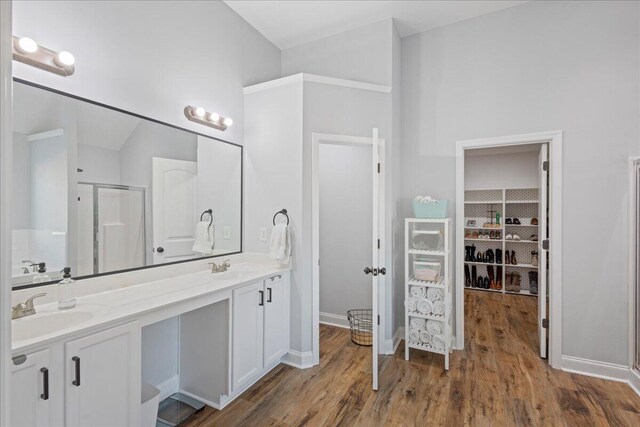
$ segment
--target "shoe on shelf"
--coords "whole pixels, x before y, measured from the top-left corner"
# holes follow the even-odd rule
[[[505,290],[507,291],[511,291],[512,289],[512,277],[513,273],[506,273],[505,282]]]
[[[490,282],[489,277],[485,276],[484,281],[484,289],[490,289]]]
[[[528,274],[529,278],[529,290],[531,294],[533,294],[537,295],[538,293],[538,272],[532,271],[531,270]]]
[[[478,286],[477,279],[477,270],[475,265],[472,265],[471,270],[471,286],[475,288]]]
[[[465,287],[470,287],[471,285],[471,276],[469,266],[470,265],[466,264],[464,265],[465,283]]]
[[[465,233],[465,239],[471,238],[472,234],[473,233],[469,230],[466,230]]]
[[[521,223],[519,219],[517,218],[513,218],[513,224],[518,225],[522,224]]]
[[[507,251],[505,251],[505,264],[511,264],[511,260],[510,253],[507,249]]]
[[[536,234],[532,234],[530,237],[530,240],[533,241],[538,241],[538,236]]]
[[[515,251],[512,250],[511,253],[511,264],[513,265],[517,265],[518,263],[516,257]]]
[[[512,218],[506,218],[505,220],[505,224],[513,224],[513,222]]]
[[[521,289],[521,277],[519,273],[513,273],[512,276],[512,291],[515,292],[519,292]]]
[[[476,261],[476,257],[475,252],[476,248],[475,245],[471,245],[470,248],[469,261],[473,262]]]
[[[512,237],[512,239],[517,241],[521,240],[521,239],[519,235],[514,233]]]
[[[534,217],[535,218],[531,218],[530,223],[530,225],[537,225],[539,224],[538,219]]]
[[[477,239],[479,236],[478,231],[474,230],[473,232],[472,230],[471,238]]]
[[[465,262],[469,262],[470,260],[470,246],[465,246]]]
[[[498,266],[497,268],[496,281],[496,289],[498,290],[502,290],[502,266]]]
[[[531,265],[535,267],[539,266],[538,265],[539,260],[538,257],[538,252],[536,251],[531,251]]]
[[[502,250],[500,249],[496,249],[495,252],[495,260],[496,264],[502,264]],[[499,274],[500,280],[501,278],[501,274]]]
[[[505,237],[505,240],[513,240],[513,236],[511,234],[507,234]]]

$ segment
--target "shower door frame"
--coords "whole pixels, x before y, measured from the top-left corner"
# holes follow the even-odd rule
[[[139,191],[142,195],[142,203],[143,233],[142,237],[143,241],[142,249],[143,251],[142,258],[144,263],[141,267],[147,266],[147,245],[146,230],[147,226],[146,207],[146,188],[144,187],[115,184],[108,184],[78,181],[78,185],[89,185],[93,187],[92,195],[93,199],[93,275],[103,274],[99,272],[99,247],[97,238],[99,231],[99,210],[98,193],[100,188],[107,189],[111,189],[131,191]]]

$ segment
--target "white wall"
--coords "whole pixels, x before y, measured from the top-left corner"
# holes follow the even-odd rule
[[[493,154],[488,153],[484,154],[478,153],[471,155],[467,152],[465,159],[465,189],[519,188],[537,188],[539,178],[538,161],[539,151],[527,151],[529,152]],[[474,151],[484,151],[482,150],[470,150]]]
[[[639,11],[637,2],[532,2],[404,39],[402,44],[403,80],[403,145],[404,181],[403,207],[410,213],[410,199],[417,194],[429,194],[455,201],[455,142],[459,140],[555,130],[564,130],[563,223],[563,354],[627,366],[628,313],[627,308],[627,157],[638,154],[639,117]],[[593,313],[593,320],[585,319],[585,313]],[[456,211],[450,202],[450,213]]]
[[[12,190],[13,194],[12,213],[12,229],[29,229],[31,224],[31,211],[30,207],[31,191],[31,177],[30,168],[31,164],[30,155],[30,144],[26,139],[27,135],[15,132],[13,134],[13,183]]]
[[[282,50],[282,77],[303,72],[385,85],[391,85],[392,81],[391,60],[391,49],[392,43],[391,34],[393,27],[391,19],[372,24],[288,49]]]
[[[362,273],[363,268],[371,264],[372,194],[372,147],[359,147],[321,144],[319,150],[319,192],[320,275],[320,315],[322,320],[324,313],[336,316],[346,317],[347,310],[372,307],[371,277]]]
[[[77,175],[78,181],[95,183],[112,184],[120,184],[120,154],[118,151],[84,144],[78,144],[78,167],[84,171]]]
[[[68,190],[67,185],[68,179],[67,168],[68,150],[65,135],[30,142],[30,161],[29,170],[31,174],[30,180],[31,186],[31,209],[32,213],[31,224],[31,229],[61,232],[67,232],[68,220]]]
[[[30,37],[45,46],[57,50],[68,50],[76,56],[76,73],[67,79],[18,63],[14,63],[14,74],[18,77],[193,130],[239,143],[243,141],[243,86],[280,77],[280,51],[226,5],[217,1],[137,1],[14,1],[13,34]],[[187,104],[200,105],[225,117],[232,117],[235,125],[223,132],[190,122],[184,117],[183,109]]]

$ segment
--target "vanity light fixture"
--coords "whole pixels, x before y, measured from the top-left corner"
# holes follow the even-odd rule
[[[184,108],[184,115],[191,121],[223,131],[225,130],[233,124],[233,120],[230,118],[224,118],[214,112],[208,112],[202,107],[188,106]]]
[[[39,45],[32,39],[27,37],[19,38],[13,35],[13,59],[40,69],[51,72],[64,77],[72,75],[75,71],[74,65],[75,59],[71,53],[65,51],[57,52]]]

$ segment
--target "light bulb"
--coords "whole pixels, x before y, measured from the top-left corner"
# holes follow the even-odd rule
[[[206,111],[201,107],[197,107],[195,110],[195,115],[200,118],[204,118]]]
[[[61,51],[63,52],[59,52],[56,56],[56,63],[61,66],[64,67],[69,67],[74,65],[75,61],[75,60],[74,56],[70,53],[66,51]]]
[[[220,120],[220,116],[216,113],[215,112],[213,113],[209,113],[208,117],[209,121],[213,122],[217,122]]]
[[[224,119],[223,124],[228,127],[232,126],[233,122],[234,121],[230,118],[228,117]]]
[[[38,50],[38,46],[36,42],[32,39],[27,37],[23,37],[18,40],[18,50],[22,53],[33,53],[37,51]]]

